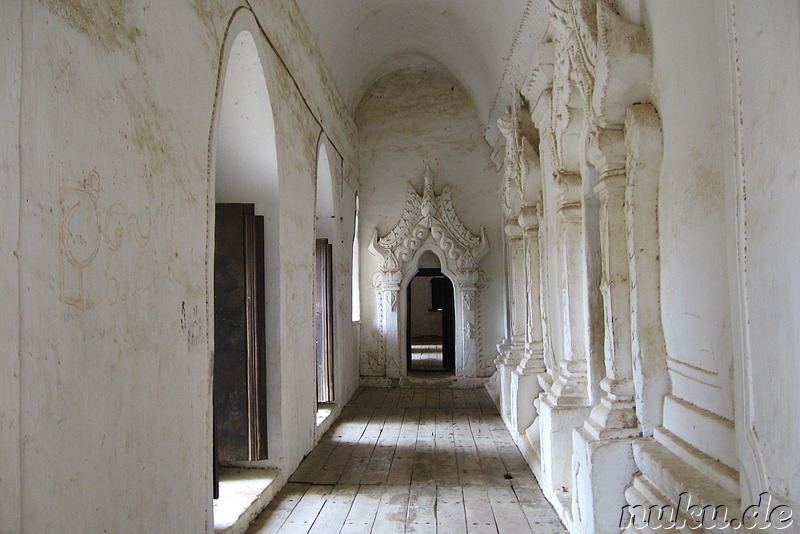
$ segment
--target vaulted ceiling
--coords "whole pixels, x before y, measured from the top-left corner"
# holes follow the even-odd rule
[[[312,33],[316,36],[319,49],[347,105],[354,110],[367,86],[380,76],[395,69],[432,58],[453,74],[471,94],[489,129],[510,99],[514,86],[518,86],[529,62],[529,53],[533,43],[541,39],[547,20],[543,1],[531,0],[296,0]]]

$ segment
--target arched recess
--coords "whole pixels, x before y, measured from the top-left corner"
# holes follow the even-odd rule
[[[317,402],[327,403],[335,401],[335,344],[336,316],[335,318],[334,258],[340,250],[338,237],[339,229],[336,218],[334,196],[335,169],[331,164],[331,150],[326,136],[322,133],[318,146],[316,181],[315,220],[315,256],[316,270],[314,299],[315,303],[314,317],[315,329]]]
[[[245,275],[255,294],[262,293],[245,312],[263,325],[263,336],[248,335],[247,348],[248,356],[262,352],[262,363],[256,370],[248,369],[246,377],[250,395],[256,386],[266,392],[251,409],[265,430],[256,440],[251,432],[247,437],[248,461],[264,460],[266,450],[271,458],[280,458],[282,446],[280,435],[280,334],[278,318],[280,297],[279,201],[278,159],[273,104],[269,96],[276,93],[267,60],[271,52],[252,12],[241,7],[231,16],[221,47],[217,90],[209,139],[209,182],[207,248],[207,291],[209,364],[209,415],[214,411],[214,383],[219,384],[214,371],[220,356],[216,343],[218,320],[215,308],[215,290],[219,282],[215,278],[215,267],[221,251],[215,242],[215,234],[222,227],[217,225],[217,204],[242,204],[246,219],[249,210],[255,217],[263,217],[263,232],[254,231],[242,242],[247,242],[255,270]],[[209,458],[213,449],[214,424],[210,416],[208,430]]]
[[[452,287],[453,311],[453,316],[459,316],[456,308],[460,304],[455,292],[457,285],[456,275],[446,268],[447,263],[443,258],[442,250],[432,243],[426,243],[418,249],[414,258],[409,264],[401,283],[399,295],[399,310],[398,314],[399,326],[400,352],[401,356],[409,355],[410,349],[408,343],[412,341],[411,333],[412,311],[408,309],[411,298],[412,283],[419,273],[430,267],[435,267],[426,260],[432,255],[435,259],[436,266],[448,280]],[[444,360],[444,346],[447,342],[443,339],[449,334],[443,330],[442,334],[443,370],[449,370],[459,376],[464,376],[469,373],[462,350],[460,359],[456,355],[455,368],[447,369]],[[453,336],[452,340],[456,353],[458,353],[458,347],[463,347],[464,340],[460,338],[457,327],[448,333]],[[412,371],[409,367],[409,357],[402,358],[405,365],[401,370],[401,376],[406,376]],[[443,316],[442,321],[446,320]]]
[[[383,237],[379,237],[376,228],[369,246],[370,253],[381,259],[381,268],[374,274],[373,282],[379,302],[379,349],[386,364],[386,378],[403,378],[407,376],[406,302],[409,284],[419,269],[419,258],[429,250],[439,258],[442,273],[453,283],[455,299],[455,374],[457,378],[475,378],[486,375],[486,370],[491,365],[479,351],[481,330],[479,309],[481,290],[485,284],[485,272],[478,270],[477,264],[488,252],[489,247],[483,226],[478,236],[469,231],[458,217],[453,206],[449,187],[445,187],[439,195],[434,192],[432,176],[429,169],[425,172],[423,194],[417,193],[413,185],[409,186],[404,213],[395,228]]]

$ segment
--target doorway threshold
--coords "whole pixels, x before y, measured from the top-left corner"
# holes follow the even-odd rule
[[[215,534],[238,534],[246,532],[250,524],[269,503],[280,488],[281,471],[277,469],[255,468],[242,468],[222,467],[220,471],[220,497],[214,501],[213,506],[214,528]]]
[[[407,376],[399,378],[398,383],[398,387],[433,388],[475,388],[482,387],[486,381],[486,378],[470,377],[460,377],[456,376],[451,372],[442,372],[423,371],[419,372],[410,372]]]

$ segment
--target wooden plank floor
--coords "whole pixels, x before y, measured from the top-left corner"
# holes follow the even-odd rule
[[[306,458],[283,489],[250,527],[249,533],[324,534],[444,533],[515,534],[527,533],[562,534],[566,532],[515,445],[485,389],[396,389],[362,388],[316,447]]]

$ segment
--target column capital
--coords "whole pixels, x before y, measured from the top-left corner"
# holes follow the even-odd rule
[[[559,172],[554,175],[557,187],[556,196],[558,211],[581,207],[581,191],[582,179],[580,174],[576,173],[571,173]]]
[[[518,220],[519,226],[525,231],[538,231],[539,224],[540,224],[536,206],[528,205],[521,210]]]
[[[612,175],[624,174],[626,161],[626,148],[624,140],[624,130],[620,129],[612,129],[600,128],[594,132],[590,136],[588,148],[588,157],[589,161],[601,175],[601,180],[607,175]]]
[[[512,218],[506,221],[504,228],[505,234],[510,238],[521,238],[523,234],[523,230],[518,221]]]

